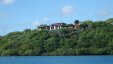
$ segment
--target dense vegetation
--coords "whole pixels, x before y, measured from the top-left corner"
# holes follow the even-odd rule
[[[112,55],[113,53],[113,18],[110,18],[110,19],[103,21],[94,21],[96,22],[90,21],[86,21],[82,22],[82,25],[77,30],[68,28],[64,28],[57,30],[50,30],[52,31],[46,30],[36,30],[38,29],[33,30],[27,29],[22,32],[13,32],[6,35],[0,37],[0,54],[1,56],[6,55],[39,55]]]

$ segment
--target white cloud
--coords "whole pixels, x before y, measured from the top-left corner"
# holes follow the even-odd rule
[[[1,23],[0,28],[1,31],[5,31],[10,28],[9,27],[8,25],[2,25]]]
[[[7,5],[13,4],[15,1],[16,0],[0,0],[0,4]]]
[[[98,14],[101,16],[105,16],[109,14],[109,12],[107,11],[103,11]]]
[[[62,7],[61,11],[63,16],[71,16],[74,12],[74,7],[69,5],[67,6]]]
[[[48,17],[46,17],[42,19],[41,20],[32,22],[33,27],[34,26],[38,26],[47,22],[50,20]]]
[[[49,21],[49,18],[47,17],[46,16],[43,20],[43,22],[45,22]]]
[[[0,36],[2,36],[6,34],[9,29],[10,26],[8,25],[0,24]]]
[[[103,10],[98,13],[99,16],[108,16],[112,14],[112,12],[111,11],[107,9],[108,10]]]
[[[35,26],[39,26],[40,24],[40,22],[39,21],[36,21],[32,22],[32,25]]]
[[[2,18],[2,19],[7,17],[9,16],[3,13],[0,13],[0,18]]]

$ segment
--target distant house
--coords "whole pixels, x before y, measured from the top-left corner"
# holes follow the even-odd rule
[[[49,28],[50,27],[45,24],[43,25],[38,26],[38,29],[44,30]]]
[[[79,25],[81,24],[72,24],[60,23],[56,23],[49,25],[49,26],[45,24],[46,25],[42,25],[38,26],[38,29],[45,30],[53,30],[60,29],[64,27],[72,28],[76,29],[81,26]]]
[[[75,24],[74,27],[76,29],[80,28],[80,25],[82,24]]]
[[[65,24],[67,23],[55,23],[51,25],[50,26],[50,30],[54,30],[59,29],[67,25]]]
[[[67,27],[72,28],[76,27],[72,24],[67,24]]]

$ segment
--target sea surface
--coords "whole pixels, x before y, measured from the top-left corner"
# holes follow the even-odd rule
[[[113,64],[113,56],[1,56],[0,59],[0,64]]]

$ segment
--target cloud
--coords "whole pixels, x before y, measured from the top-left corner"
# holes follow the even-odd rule
[[[6,5],[10,5],[14,3],[16,1],[14,0],[0,0],[0,4]]]
[[[39,21],[36,21],[32,22],[32,25],[35,26],[39,26],[40,24],[40,22]]]
[[[43,19],[44,23],[45,22],[49,21],[49,19],[50,18],[46,17],[44,18]]]
[[[9,27],[11,26],[7,25],[0,24],[0,36],[2,36],[6,34],[9,29]]]
[[[32,22],[33,27],[34,26],[38,26],[47,22],[50,20],[48,17],[44,17],[44,18],[38,21],[39,20]]]
[[[0,13],[0,19],[2,19],[7,17],[9,16],[4,13]]]
[[[67,6],[62,7],[61,12],[63,16],[69,16],[73,15],[74,11],[74,7],[69,5]]]
[[[107,10],[103,10],[98,13],[99,16],[108,16],[112,14],[112,12],[110,10],[106,9]]]
[[[4,32],[5,31],[9,29],[9,26],[7,25],[2,25],[1,23],[0,27],[0,31]]]

